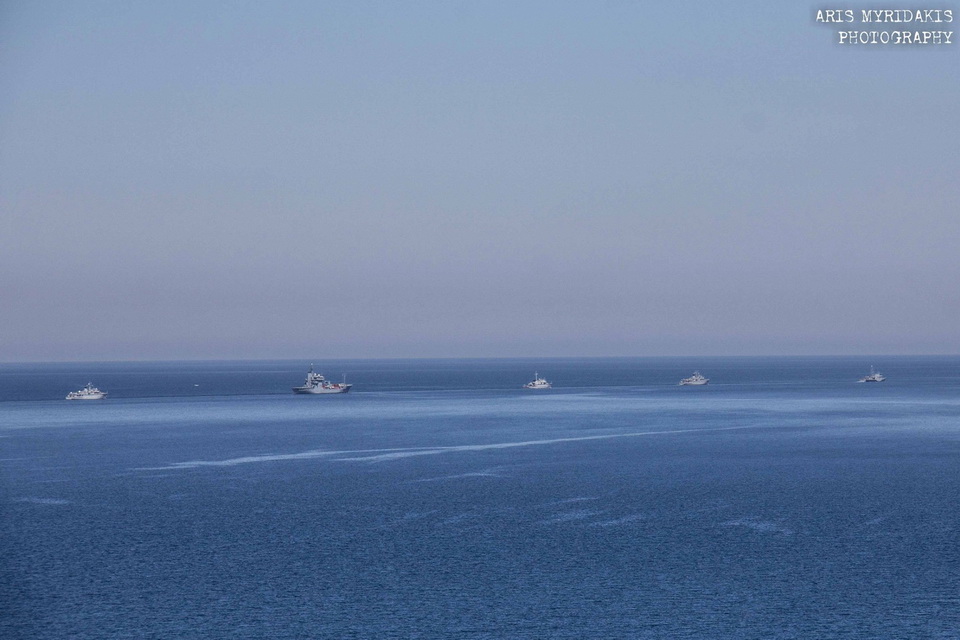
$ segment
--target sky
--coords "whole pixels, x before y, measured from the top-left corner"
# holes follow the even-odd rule
[[[816,23],[818,5],[805,2],[457,1],[378,2],[50,1],[6,0],[0,4],[0,362],[220,358],[530,357],[708,355],[957,354],[960,346],[960,46],[850,46],[836,44],[839,26]],[[954,30],[953,23],[911,28]]]

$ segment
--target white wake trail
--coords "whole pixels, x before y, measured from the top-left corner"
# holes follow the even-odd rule
[[[483,444],[358,450],[312,450],[303,452],[286,454],[268,454],[249,456],[220,460],[197,460],[171,463],[162,467],[143,467],[136,470],[152,470],[191,469],[203,467],[224,467],[255,463],[326,458],[338,462],[361,462],[376,463],[412,457],[455,453],[553,445],[566,443],[650,436],[738,430],[756,428],[748,426],[697,429],[682,429],[623,433]]]

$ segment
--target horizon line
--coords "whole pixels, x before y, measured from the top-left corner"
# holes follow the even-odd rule
[[[506,361],[559,360],[693,359],[698,358],[712,359],[743,358],[787,358],[791,359],[808,358],[914,358],[918,357],[941,358],[951,358],[960,357],[959,353],[840,354],[715,354],[683,355],[679,354],[663,355],[573,356],[428,356],[352,357],[332,356],[317,358],[292,358],[288,357],[266,358],[261,357],[247,358],[224,358],[220,357],[202,358],[154,358],[108,359],[102,360],[90,359],[62,360],[0,360],[0,365],[33,364],[105,364],[215,362],[284,362],[349,361],[396,361],[431,360],[435,361],[466,360]]]

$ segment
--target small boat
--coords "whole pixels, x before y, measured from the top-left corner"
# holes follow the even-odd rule
[[[540,377],[539,373],[535,373],[533,381],[523,385],[523,388],[528,389],[549,389],[552,385],[545,379]]]
[[[333,383],[325,379],[323,375],[315,372],[312,365],[307,374],[304,385],[292,388],[293,392],[297,394],[336,394],[349,392],[352,385],[344,382],[340,383]]]
[[[107,392],[102,391],[92,385],[89,381],[88,384],[82,389],[68,393],[66,397],[67,400],[98,400],[104,398],[107,394]]]
[[[870,373],[866,376],[857,381],[862,383],[867,382],[883,382],[886,378],[880,372],[876,371],[871,366]]]
[[[679,383],[679,385],[684,386],[700,386],[709,384],[709,379],[703,376],[699,371],[695,371],[692,376],[682,379]]]

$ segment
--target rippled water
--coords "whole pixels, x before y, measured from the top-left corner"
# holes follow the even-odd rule
[[[0,636],[20,638],[958,638],[960,626],[960,358],[675,359],[356,361],[324,363],[329,377],[355,383],[354,392],[341,396],[294,396],[309,362],[47,364],[0,366],[1,527]],[[103,402],[66,402],[61,398],[89,381],[111,393]],[[556,385],[549,391],[519,390],[536,369]],[[697,367],[712,380],[707,388],[676,386]],[[889,377],[883,384],[856,384],[873,364]]]

